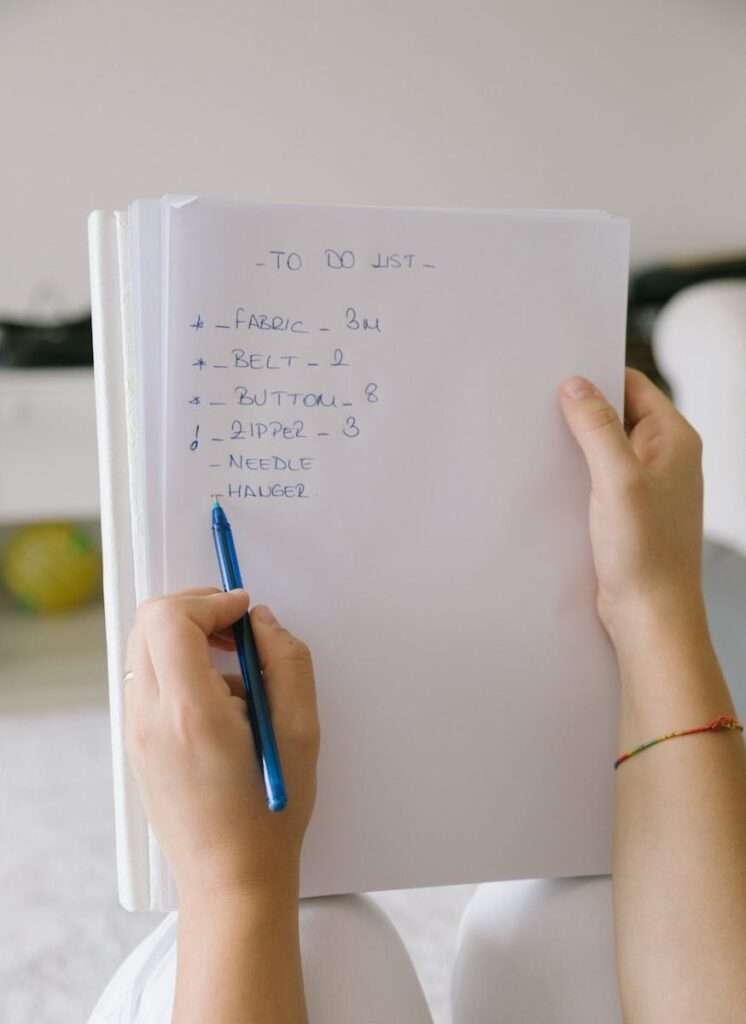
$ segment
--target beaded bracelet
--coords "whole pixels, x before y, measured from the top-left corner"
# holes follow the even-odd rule
[[[642,744],[629,752],[622,754],[614,763],[615,770],[625,761],[642,751],[663,741],[676,737],[685,736],[708,731],[715,731],[726,729],[743,731],[745,727],[732,716],[721,716],[704,726],[679,732],[672,732]]]

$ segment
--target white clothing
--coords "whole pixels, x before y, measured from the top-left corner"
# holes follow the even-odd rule
[[[479,886],[462,916],[452,985],[453,1024],[622,1024],[615,969],[610,876],[588,878],[505,882]],[[339,896],[300,901],[300,931],[305,990],[310,1024],[433,1024],[416,972],[398,932],[382,909],[367,896]],[[170,1024],[175,984],[177,915],[172,913],[134,950],[112,978],[87,1024]]]

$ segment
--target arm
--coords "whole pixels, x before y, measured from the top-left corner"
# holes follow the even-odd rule
[[[179,895],[178,955],[173,1024],[307,1024],[298,933],[299,852],[314,803],[319,734],[312,665],[307,647],[278,625],[268,608],[254,608],[251,617],[288,792],[288,808],[274,815],[267,810],[239,677],[222,677],[211,665],[208,646],[231,647],[227,628],[247,610],[247,593],[195,590],[145,603],[140,609],[127,653],[132,679],[126,687],[126,734],[128,751],[149,818],[174,875]]]
[[[177,975],[173,1024],[245,1024],[307,1024],[298,933],[298,885],[273,895],[269,893],[255,896],[238,893],[207,900],[199,894],[190,895],[179,908]]]
[[[561,395],[564,414],[587,459],[592,481],[590,529],[598,581],[598,610],[617,652],[621,675],[619,751],[626,751],[666,733],[696,727],[735,710],[711,645],[701,591],[702,494],[699,438],[663,395],[643,375],[628,370],[626,392],[627,434],[612,408],[597,390],[575,397]],[[671,739],[644,751],[620,765],[616,775],[616,814],[613,877],[617,970],[626,1024],[658,1024],[662,1022],[724,1024],[737,1019],[746,1001],[746,760],[741,732],[723,731]]]

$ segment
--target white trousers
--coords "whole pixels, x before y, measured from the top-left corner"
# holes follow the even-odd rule
[[[452,980],[452,1024],[622,1024],[615,970],[610,877],[505,882],[479,886],[467,907],[459,928],[457,955]],[[363,895],[302,900],[300,911],[301,951],[310,1024],[433,1024],[430,1012],[411,961],[397,930],[377,904]],[[128,957],[111,980],[89,1020],[89,1024],[170,1024],[173,1001],[176,959],[176,914],[170,914]]]

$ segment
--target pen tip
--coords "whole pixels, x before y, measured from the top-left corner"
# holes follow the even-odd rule
[[[213,501],[214,501],[213,505],[213,509],[221,507],[217,497],[214,497]]]

